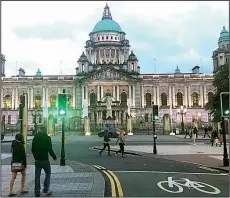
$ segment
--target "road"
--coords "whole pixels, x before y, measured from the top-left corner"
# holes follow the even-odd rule
[[[131,155],[127,155],[123,159],[120,155],[116,156],[112,152],[112,156],[108,156],[106,151],[99,157],[98,151],[89,149],[91,146],[101,146],[102,139],[94,137],[75,136],[77,137],[68,137],[65,145],[66,155],[66,159],[94,166],[96,168],[103,174],[106,182],[106,187],[105,196],[112,196],[114,193],[116,196],[135,197],[148,197],[152,196],[163,197],[168,197],[175,196],[179,197],[183,196],[198,197],[211,196],[224,197],[228,197],[229,193],[229,179],[228,174],[216,170],[203,168],[196,165],[152,157],[137,156]],[[158,138],[158,144],[180,144],[182,145],[191,143],[191,140],[179,139],[170,138]],[[60,156],[61,145],[60,143],[61,137],[53,137],[53,150]],[[140,145],[141,143],[147,145],[151,144],[151,140],[148,141],[137,138],[128,142],[129,145]],[[2,152],[6,153],[10,152],[10,143],[6,143],[2,145]],[[178,181],[183,185],[180,185],[172,181],[180,179],[182,178],[189,179],[186,181]],[[30,154],[31,146],[31,141],[28,145],[28,151]],[[115,139],[113,139],[111,144],[115,144]],[[172,188],[168,186],[172,184]],[[190,182],[195,181],[196,183]]]

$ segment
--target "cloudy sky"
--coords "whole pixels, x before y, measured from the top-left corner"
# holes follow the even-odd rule
[[[141,69],[141,73],[154,73],[156,68],[156,73],[169,73],[174,72],[177,64],[182,72],[191,72],[192,67],[196,65],[201,65],[201,72],[208,73],[212,73],[212,51],[216,48],[220,32],[224,24],[228,30],[229,5],[228,1],[223,2],[219,1],[193,2],[163,2],[149,1],[130,2],[120,1],[115,2],[109,1],[108,4],[112,13],[113,19],[119,23],[123,31],[126,31],[126,38],[130,40],[131,48],[138,57]],[[61,74],[61,60],[62,62],[62,74],[75,74],[75,68],[79,57],[84,49],[85,41],[89,39],[89,34],[95,25],[101,18],[106,1],[94,2],[82,2],[78,1],[74,2],[56,1],[51,2],[43,1],[33,1],[24,2],[2,1],[2,52],[6,57],[6,76],[16,75],[16,68],[21,67],[25,69],[27,75],[34,75],[39,67],[43,75],[57,74]]]

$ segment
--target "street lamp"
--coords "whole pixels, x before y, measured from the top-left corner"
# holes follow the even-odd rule
[[[184,133],[184,114],[185,116],[187,109],[186,111],[186,107],[185,109],[182,105],[180,108],[180,109],[177,110],[177,114],[180,115],[181,115],[182,121],[181,120],[182,133]]]
[[[34,129],[37,134],[37,117],[42,115],[41,114],[41,113],[35,110],[34,114],[32,113],[33,118],[34,128]]]

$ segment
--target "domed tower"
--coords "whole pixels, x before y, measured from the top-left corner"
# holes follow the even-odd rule
[[[81,73],[87,73],[89,70],[89,62],[87,57],[84,52],[83,52],[79,59],[78,60],[78,67],[76,69],[76,74]]]
[[[86,50],[86,56],[89,62],[89,71],[97,69],[103,68],[104,65],[108,65],[117,69],[123,69],[128,70],[129,48],[130,47],[129,42],[125,37],[126,34],[122,30],[119,24],[114,20],[113,20],[111,12],[109,7],[106,3],[103,14],[102,18],[94,27],[92,31],[89,35],[91,40],[87,40],[85,48]]]
[[[228,64],[229,60],[229,32],[225,29],[225,25],[220,33],[220,36],[218,40],[218,47],[213,53],[212,60],[213,58],[213,72],[215,73],[218,69],[219,66],[226,64]]]

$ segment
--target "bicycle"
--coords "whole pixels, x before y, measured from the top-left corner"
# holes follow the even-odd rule
[[[208,184],[202,182],[190,181],[190,180],[186,178],[182,178],[179,180],[173,180],[172,177],[168,177],[168,180],[166,181],[161,181],[157,183],[158,187],[167,192],[172,193],[182,193],[183,191],[183,187],[186,187],[190,189],[194,189],[201,192],[209,194],[213,194],[213,195],[221,193],[219,189]],[[173,191],[168,189],[163,186],[162,184],[168,184],[168,188],[169,186],[171,188],[175,186],[179,189],[176,191],[175,190]],[[211,188],[214,191],[209,191],[203,190],[206,188],[205,187]]]

